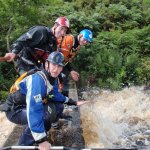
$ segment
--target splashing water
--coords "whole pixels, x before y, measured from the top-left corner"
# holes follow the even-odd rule
[[[123,148],[142,147],[150,147],[150,110],[149,112],[150,104],[150,90],[144,91],[142,87],[129,87],[131,88],[126,88],[121,91],[112,92],[107,90],[99,90],[99,92],[94,92],[88,91],[83,93],[83,98],[91,101],[87,105],[83,105],[80,110],[81,114],[81,123],[83,130],[83,134],[85,141],[85,147],[103,148],[107,147],[114,148],[118,148],[125,147]]]

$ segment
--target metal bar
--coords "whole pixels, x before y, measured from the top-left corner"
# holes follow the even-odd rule
[[[16,149],[21,149],[26,150],[24,149],[33,150],[38,150],[39,149],[38,146],[8,146],[10,147],[6,147],[0,148],[0,150],[9,150],[13,149],[18,150]],[[62,146],[53,146],[52,145],[51,150],[64,150],[64,147]]]
[[[38,147],[36,146],[11,146],[11,149],[38,149]]]
[[[130,149],[126,148],[128,149],[124,148],[115,148],[117,149],[113,148],[112,149],[110,148],[79,148],[73,147],[75,148],[71,147],[57,146],[53,146],[49,149],[52,150],[124,150],[122,149],[127,150],[138,150],[138,148],[128,148]],[[25,149],[32,150],[39,150],[38,146],[8,146],[10,147],[6,147],[0,148],[0,150],[10,150],[14,149],[15,150],[19,149],[22,150],[20,149],[27,150]]]

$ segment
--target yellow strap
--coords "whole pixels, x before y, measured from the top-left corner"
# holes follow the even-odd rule
[[[18,86],[21,81],[27,76],[27,72],[26,72],[22,74],[15,82],[11,87],[10,89],[10,93],[14,93],[15,91],[19,90],[19,86]]]

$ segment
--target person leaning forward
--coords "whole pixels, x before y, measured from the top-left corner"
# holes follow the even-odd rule
[[[62,52],[64,55],[66,64],[63,70],[61,75],[60,76],[60,82],[62,82],[62,93],[66,96],[68,96],[69,84],[69,73],[74,81],[78,81],[79,79],[79,74],[73,67],[72,62],[74,58],[80,49],[81,46],[85,46],[89,43],[92,43],[93,39],[93,35],[91,30],[87,29],[83,29],[78,35],[74,36],[70,34],[67,35],[63,37],[58,38],[57,41],[58,45],[58,49],[57,50]]]
[[[59,109],[63,107],[63,103],[65,103],[69,105],[80,105],[86,103],[83,101],[79,101],[77,102],[65,96],[58,92],[58,83],[57,78],[61,71],[62,71],[64,64],[63,65],[64,58],[63,54],[60,52],[54,51],[56,52],[53,52],[49,55],[45,64],[45,70],[39,71],[34,74],[28,76],[23,79],[19,84],[19,90],[14,93],[9,95],[6,101],[0,109],[4,109],[0,111],[5,111],[7,116],[8,120],[16,124],[23,125],[23,131],[19,139],[18,145],[22,145],[29,146],[29,145],[38,144],[40,150],[49,150],[51,146],[51,145],[48,140],[46,135],[47,131],[51,128],[51,123],[56,121],[55,120],[59,117],[58,115],[62,113],[63,109]]]
[[[29,31],[24,34],[17,39],[11,46],[11,53],[6,53],[5,58],[6,56],[8,63],[16,58],[16,62],[17,72],[19,72],[20,76],[21,74],[34,68],[41,68],[42,65],[45,61],[48,55],[49,54],[57,49],[57,38],[61,37],[65,35],[68,30],[69,32],[70,25],[69,20],[65,17],[60,17],[56,19],[56,20],[53,27],[50,29],[49,27],[43,26],[35,26],[29,29]]]

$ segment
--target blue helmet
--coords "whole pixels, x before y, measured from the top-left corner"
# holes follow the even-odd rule
[[[64,65],[64,56],[61,52],[55,51],[50,54],[49,55],[47,59],[47,61],[52,62],[54,64],[55,64],[59,65],[63,67]]]
[[[82,34],[84,39],[88,41],[88,42],[92,42],[93,41],[92,37],[93,39],[93,35],[91,31],[87,29],[85,29],[81,31],[80,34]]]

